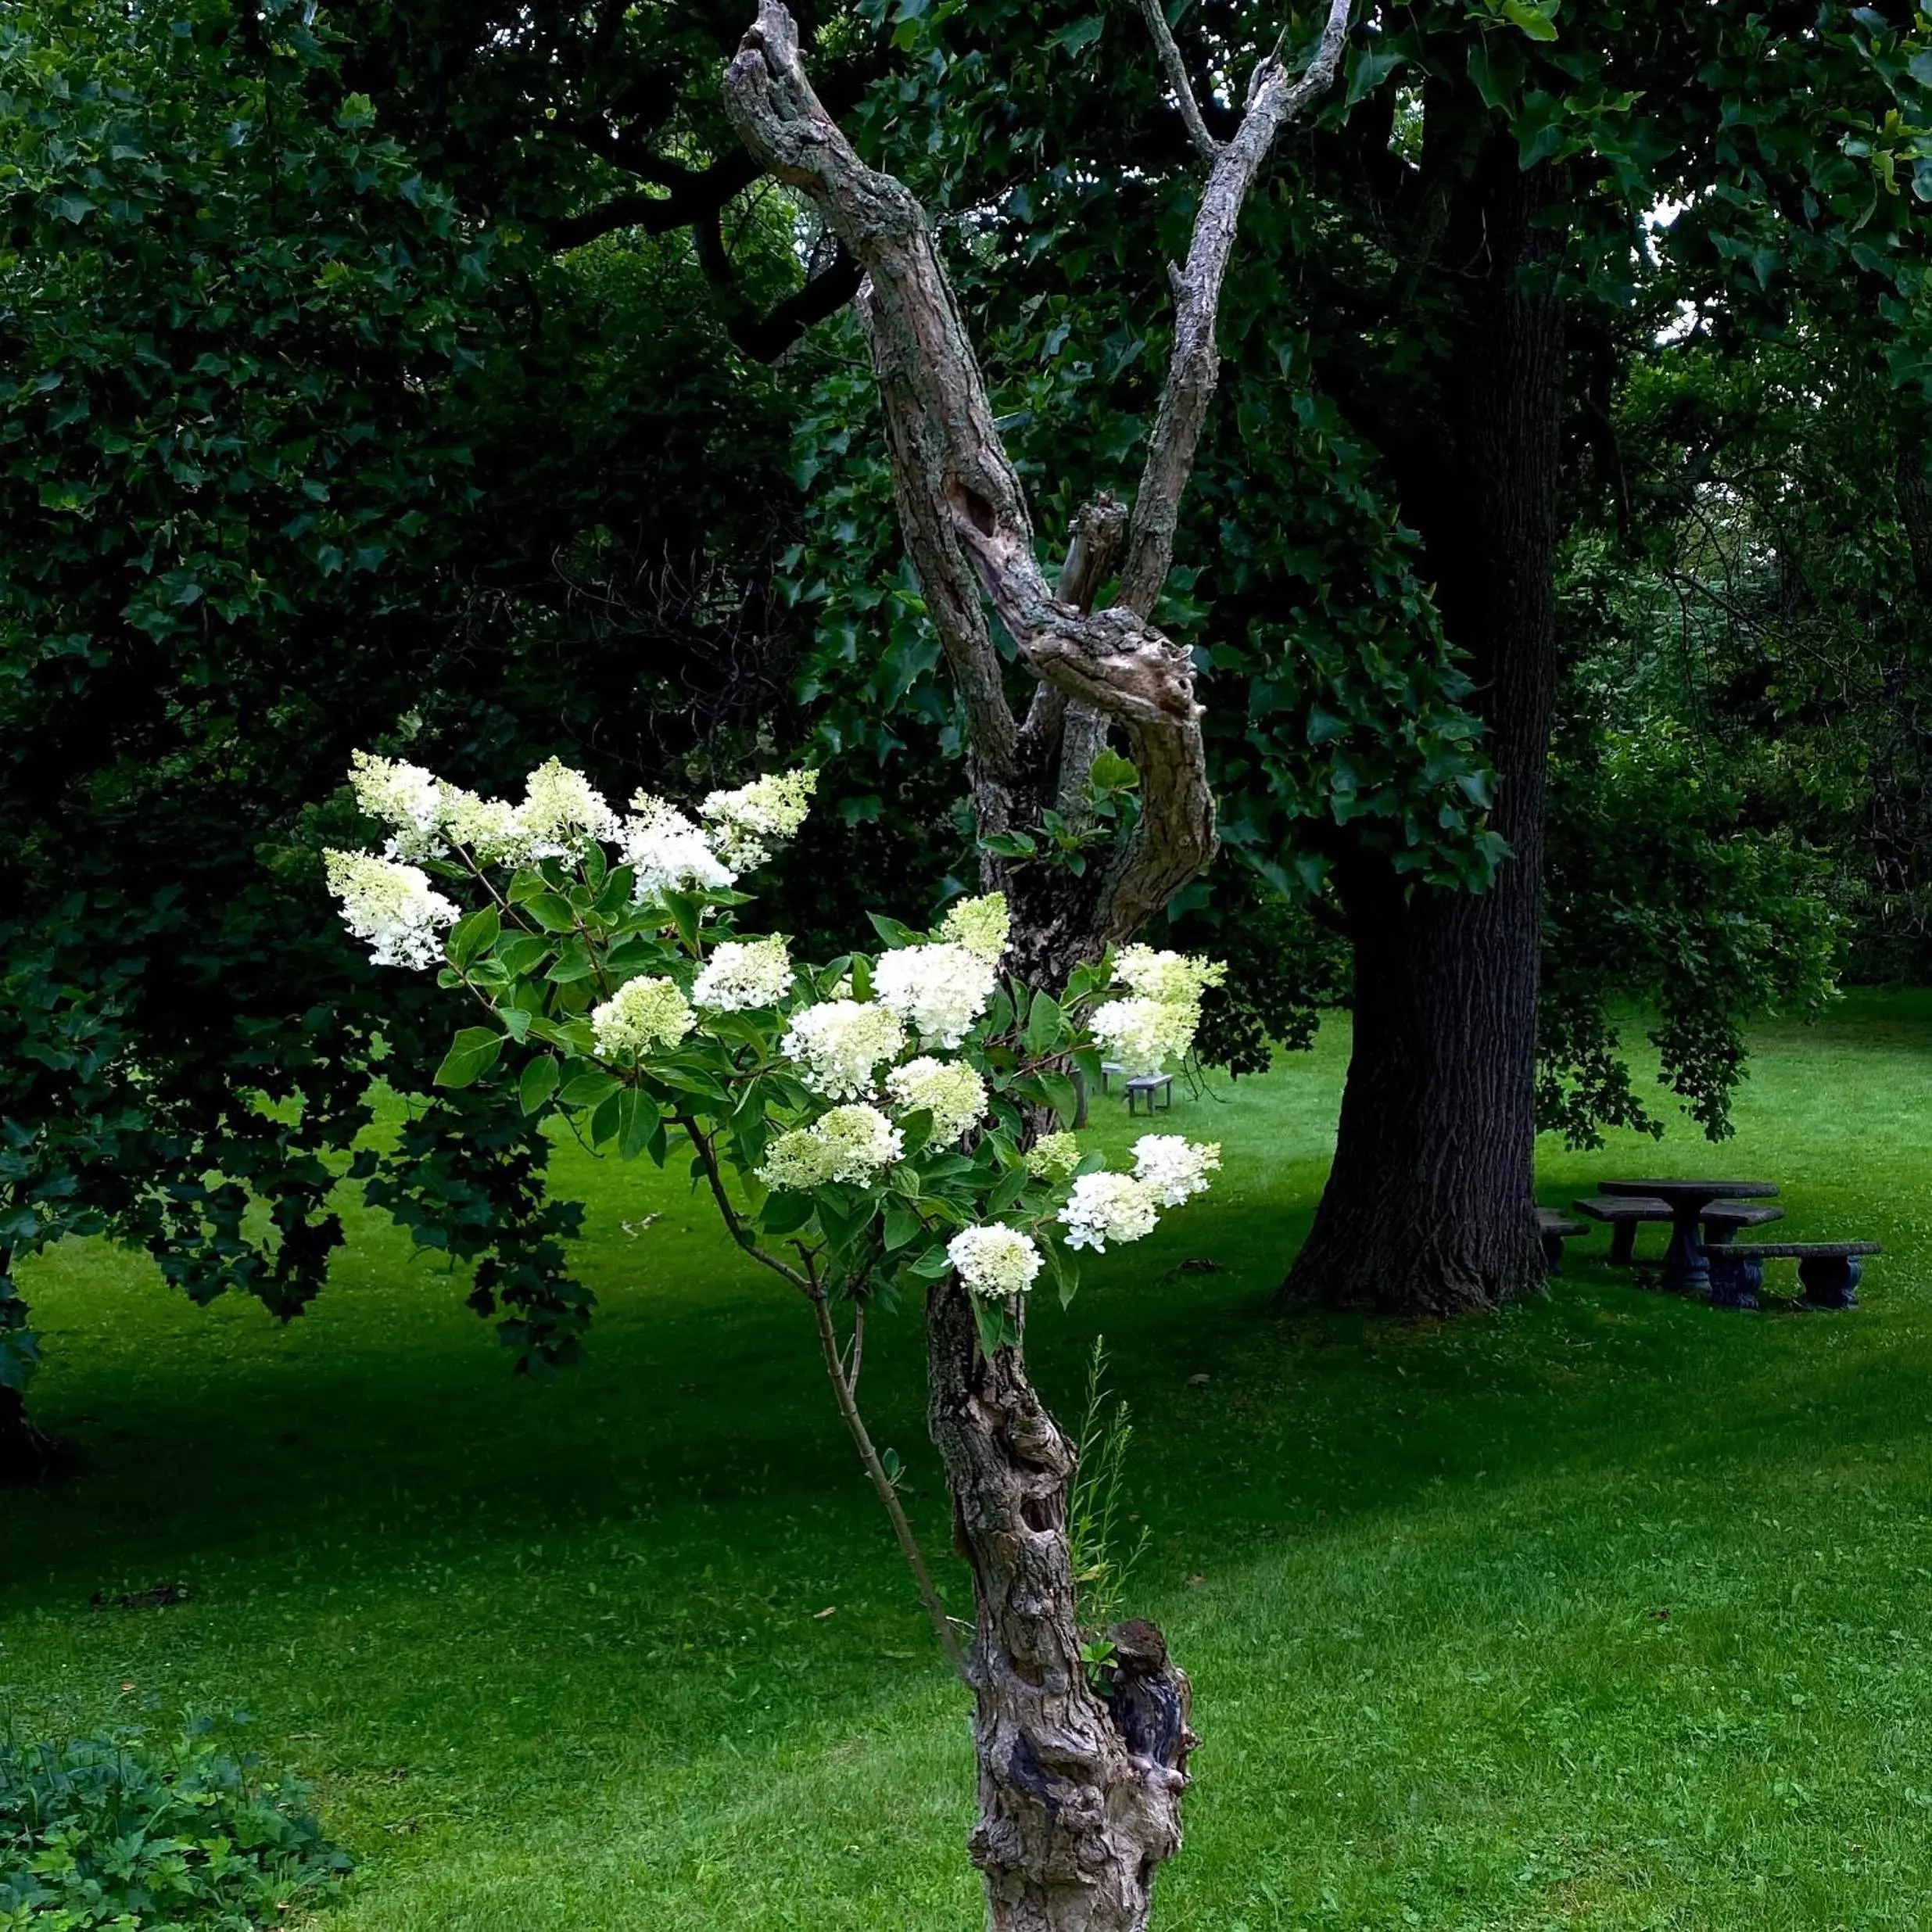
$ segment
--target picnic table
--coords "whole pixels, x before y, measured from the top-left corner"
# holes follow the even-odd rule
[[[1672,1235],[1663,1262],[1661,1285],[1665,1292],[1690,1296],[1708,1296],[1711,1283],[1709,1265],[1700,1239],[1700,1223],[1711,1203],[1719,1199],[1745,1200],[1775,1196],[1779,1190],[1776,1184],[1759,1181],[1687,1179],[1647,1179],[1605,1181],[1599,1185],[1604,1195],[1647,1197],[1663,1201],[1672,1212]]]

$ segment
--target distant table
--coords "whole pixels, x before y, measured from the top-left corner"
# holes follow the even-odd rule
[[[1708,1296],[1710,1287],[1709,1266],[1700,1240],[1700,1223],[1705,1210],[1715,1200],[1762,1199],[1777,1195],[1778,1185],[1767,1181],[1695,1179],[1646,1179],[1604,1181],[1600,1192],[1610,1195],[1651,1197],[1664,1201],[1672,1210],[1672,1235],[1663,1262],[1662,1285],[1665,1292],[1689,1296]]]

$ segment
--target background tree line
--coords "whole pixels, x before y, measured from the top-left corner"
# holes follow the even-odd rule
[[[922,923],[908,880],[974,878],[954,701],[899,540],[846,259],[724,127],[717,76],[746,23],[738,5],[184,7],[170,19],[36,0],[0,33],[5,192],[0,640],[7,846],[0,855],[0,1249],[96,1228],[142,1246],[192,1296],[242,1287],[289,1316],[317,1291],[340,1234],[328,1202],[377,1073],[414,1100],[400,1143],[356,1170],[424,1241],[476,1264],[475,1296],[528,1367],[567,1357],[590,1312],[564,1254],[572,1210],[543,1193],[543,1146],[471,1096],[428,1094],[441,1031],[369,969],[317,917],[325,794],[355,745],[418,757],[482,786],[559,753],[618,796],[680,771],[695,787],[809,749],[828,805],[786,873],[780,919],[813,943],[850,897]],[[1836,973],[1923,975],[1932,898],[1919,611],[1932,559],[1921,400],[1922,49],[1908,9],[1443,4],[1359,18],[1335,99],[1285,143],[1253,199],[1221,315],[1225,366],[1160,619],[1203,665],[1224,853],[1172,913],[1237,967],[1214,1032],[1223,1061],[1249,1068],[1338,998],[1357,1005],[1357,1052],[1335,1175],[1296,1291],[1371,1307],[1477,1308],[1535,1285],[1527,1165],[1536,1122],[1579,1136],[1649,1117],[1618,1052],[1624,1002],[1652,1007],[1667,1080],[1710,1131],[1722,1132],[1748,1013],[1816,1007]],[[828,107],[933,210],[1016,459],[1054,449],[1050,523],[1115,475],[1152,408],[1169,306],[1157,275],[1191,220],[1190,137],[1131,7],[865,3],[800,9]],[[1205,113],[1280,29],[1278,9],[1203,3],[1174,23]],[[24,1304],[0,1285],[0,1418],[12,1469],[38,1460],[21,1399],[35,1350]],[[1091,801],[1072,800],[1017,859],[1078,876]]]

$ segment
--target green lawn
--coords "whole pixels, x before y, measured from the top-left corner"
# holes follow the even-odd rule
[[[1069,1315],[1043,1306],[1033,1326],[1038,1376],[1069,1401],[1091,1336],[1104,1329],[1140,1429],[1131,1474],[1153,1542],[1138,1593],[1195,1677],[1201,1751],[1184,1856],[1163,1884],[1163,1928],[1911,1927],[1932,1919],[1932,995],[1851,1000],[1827,1027],[1764,1031],[1733,1143],[1713,1152],[1688,1128],[1582,1157],[1544,1149],[1543,1199],[1561,1203],[1604,1174],[1714,1169],[1784,1181],[1791,1231],[1882,1238],[1857,1314],[1752,1318],[1664,1300],[1579,1264],[1543,1304],[1455,1328],[1277,1320],[1266,1304],[1317,1194],[1346,1047],[1345,1031],[1226,1099],[1178,1105],[1174,1125],[1228,1144],[1223,1185],[1148,1243],[1106,1257]],[[804,1312],[746,1271],[681,1189],[643,1166],[593,1171],[573,1149],[563,1171],[594,1193],[582,1267],[603,1299],[589,1366],[547,1385],[520,1382],[452,1284],[379,1224],[362,1222],[316,1311],[284,1332],[241,1300],[195,1312],[118,1253],[79,1246],[46,1259],[27,1283],[50,1343],[39,1412],[84,1458],[62,1487],[0,1497],[0,1679],[34,1727],[89,1726],[142,1708],[250,1710],[258,1744],[320,1781],[326,1821],[363,1866],[333,1932],[684,1932],[685,1928],[973,1927],[966,1726],[823,1384]],[[910,1314],[886,1324],[866,1372],[876,1432],[912,1465],[921,1526],[942,1529]],[[96,1612],[88,1598],[179,1579],[196,1593],[182,1608]]]

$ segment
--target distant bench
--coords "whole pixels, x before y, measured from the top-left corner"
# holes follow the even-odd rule
[[[1647,1222],[1670,1224],[1674,1218],[1672,1208],[1662,1199],[1647,1196],[1604,1196],[1578,1199],[1573,1204],[1575,1212],[1611,1227],[1611,1245],[1608,1258],[1613,1265],[1635,1265],[1635,1242],[1638,1227]],[[1708,1253],[1711,1242],[1724,1242],[1741,1228],[1761,1226],[1783,1218],[1783,1209],[1773,1206],[1719,1201],[1709,1203],[1701,1217],[1704,1245]]]
[[[1163,1110],[1171,1110],[1173,1076],[1163,1074],[1148,1074],[1126,1079],[1125,1094],[1131,1115],[1138,1111],[1138,1102],[1145,1099],[1149,1116],[1156,1111],[1157,1100]],[[1126,1074],[1125,1066],[1116,1062],[1102,1062],[1101,1070],[1103,1092],[1109,1091],[1111,1077]]]
[[[1840,1310],[1857,1307],[1862,1257],[1881,1253],[1881,1245],[1875,1242],[1815,1242],[1722,1243],[1707,1246],[1705,1251],[1711,1267],[1711,1297],[1713,1303],[1749,1310],[1758,1308],[1765,1260],[1774,1259],[1795,1259],[1805,1307]]]
[[[1561,1274],[1564,1242],[1586,1232],[1584,1224],[1566,1216],[1557,1210],[1539,1206],[1536,1211],[1541,1244],[1546,1267],[1550,1274]]]

